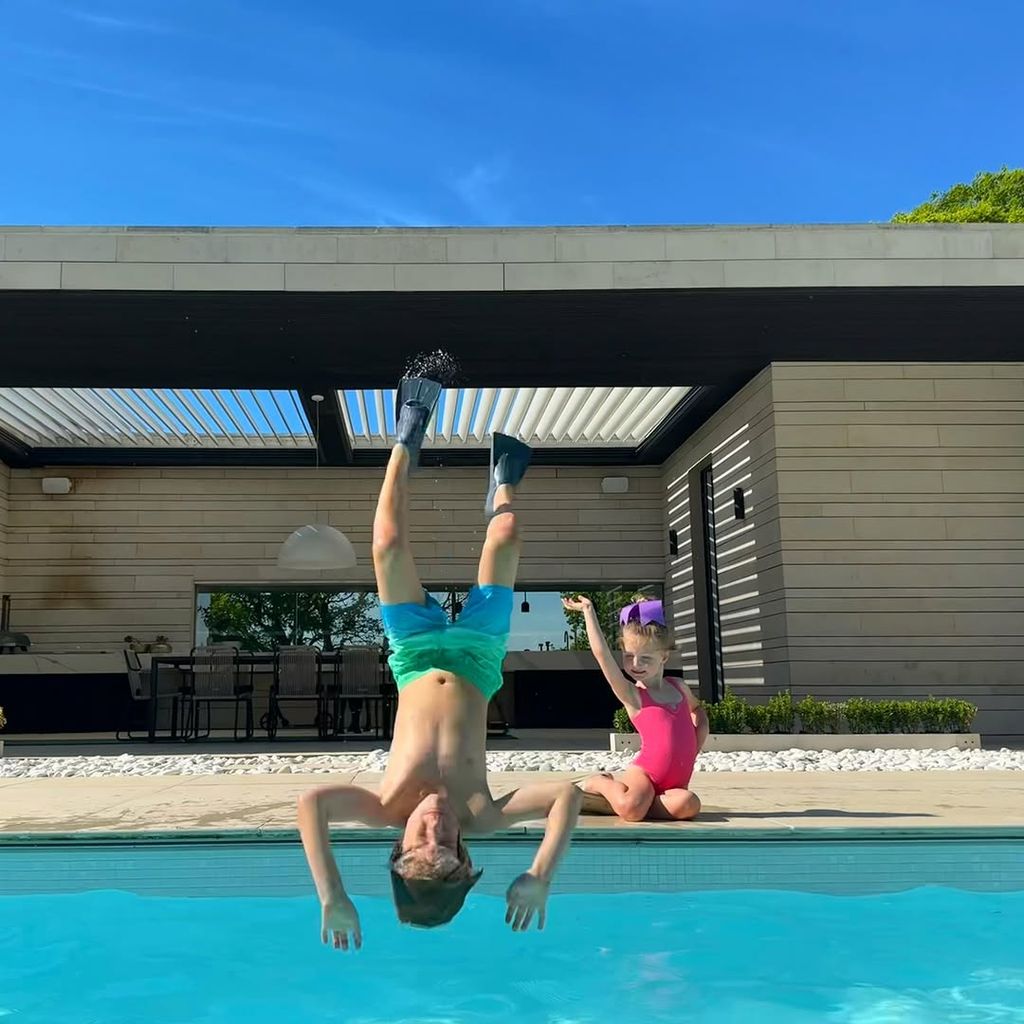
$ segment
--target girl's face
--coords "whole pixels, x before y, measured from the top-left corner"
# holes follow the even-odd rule
[[[627,632],[623,636],[622,644],[623,652],[623,666],[626,672],[636,680],[645,682],[660,679],[668,658],[668,652],[648,638]]]

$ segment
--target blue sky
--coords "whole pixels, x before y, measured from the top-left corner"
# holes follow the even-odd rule
[[[947,0],[880,0],[504,0],[351,3],[251,0],[0,0],[0,93],[3,97],[0,222],[14,224],[348,225],[835,222],[880,220],[977,171],[1022,163],[1022,141],[1024,4],[1017,0],[962,2]]]

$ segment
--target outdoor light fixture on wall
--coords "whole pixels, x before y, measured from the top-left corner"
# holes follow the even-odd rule
[[[277,565],[283,569],[302,571],[348,569],[354,567],[357,563],[353,547],[347,537],[340,531],[324,522],[305,525],[294,531],[283,543],[278,556]],[[320,403],[325,399],[323,395],[315,394],[310,397],[316,405],[315,444],[315,470],[319,470]]]
[[[64,477],[42,477],[41,484],[42,493],[50,495],[68,495],[73,489],[73,483],[71,479]]]
[[[746,511],[745,506],[745,495],[742,487],[738,487],[733,490],[734,510],[734,517],[738,520],[744,520]]]
[[[530,605],[526,594],[524,592],[524,598],[521,604],[521,613],[530,613]]]

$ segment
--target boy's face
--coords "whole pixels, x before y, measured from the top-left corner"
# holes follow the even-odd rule
[[[622,639],[623,657],[623,668],[637,681],[646,681],[660,676],[668,659],[668,652],[660,647],[653,641],[648,638],[625,632]]]
[[[460,825],[456,814],[445,796],[440,794],[430,794],[424,798],[410,814],[401,842],[402,857],[434,863],[451,858],[453,870],[460,859]]]
[[[474,872],[468,852],[461,843],[458,817],[443,795],[433,794],[424,798],[411,814],[402,837],[396,843],[391,855],[391,878],[396,908],[400,921],[422,927],[434,927],[449,922],[461,908],[469,892],[480,878],[481,872]]]

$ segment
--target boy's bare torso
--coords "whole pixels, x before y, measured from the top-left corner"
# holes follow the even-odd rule
[[[380,791],[380,799],[386,815],[397,824],[403,824],[425,794],[444,788],[466,833],[492,830],[497,812],[487,783],[485,758],[487,702],[477,687],[466,680],[445,672],[433,672],[410,683],[401,690],[389,760]]]

